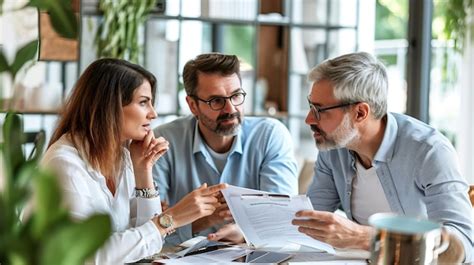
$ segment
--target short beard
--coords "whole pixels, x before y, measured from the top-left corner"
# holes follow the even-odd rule
[[[341,123],[329,136],[324,132],[320,129],[313,125],[311,130],[319,132],[324,140],[318,143],[316,140],[316,145],[319,151],[327,151],[335,149],[343,148],[347,148],[348,146],[352,144],[360,138],[358,131],[354,128],[352,123],[348,114],[346,113]]]
[[[236,113],[228,114],[230,113],[220,115],[215,121],[209,118],[205,115],[201,113],[198,116],[198,118],[204,126],[213,132],[220,136],[233,136],[237,135],[240,130],[241,126],[242,120],[240,112],[234,112]],[[231,118],[235,118],[239,121],[238,122],[237,124],[233,124],[229,126],[223,126],[221,123],[222,120],[233,119]]]

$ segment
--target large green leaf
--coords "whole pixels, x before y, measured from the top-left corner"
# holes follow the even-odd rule
[[[11,199],[10,203],[13,208],[19,213],[23,210],[23,207],[30,198],[31,194],[31,187],[32,179],[39,173],[36,161],[29,160],[25,162],[22,166],[19,171],[16,175],[12,176],[15,192],[11,194]]]
[[[35,205],[35,212],[33,217],[32,232],[34,238],[38,239],[56,224],[60,223],[68,218],[67,212],[61,205],[62,200],[59,185],[56,178],[51,174],[47,172],[40,172],[33,178],[34,182],[34,202],[40,202]]]
[[[104,244],[111,234],[111,224],[109,216],[105,215],[95,215],[82,222],[61,227],[45,237],[45,243],[42,252],[40,264],[48,265],[52,264],[63,265],[75,265],[84,264],[85,259],[92,256],[98,248]],[[61,252],[61,256],[57,254]]]
[[[23,133],[22,125],[22,121],[20,115],[10,112],[6,116],[4,123],[3,130],[4,141],[3,146],[3,154],[6,178],[7,185],[11,185],[12,177],[18,173],[22,164],[25,162],[22,146],[25,137]],[[9,192],[8,187],[5,190],[5,192]]]
[[[25,63],[29,61],[34,59],[37,52],[38,46],[38,40],[34,40],[24,46],[17,51],[15,58],[11,66],[11,71],[13,79],[14,78],[18,72],[23,66]]]
[[[35,7],[42,10],[46,10],[48,9],[50,5],[50,1],[46,0],[30,0],[27,4],[27,6],[34,7]],[[61,4],[62,0],[61,1],[57,1],[60,2],[57,4]]]
[[[27,6],[35,7],[43,11],[47,11],[49,13],[52,26],[57,33],[63,37],[71,39],[76,39],[78,34],[78,27],[77,18],[72,9],[71,2],[70,0],[30,0]]]
[[[57,33],[66,38],[72,39],[76,39],[78,34],[78,27],[77,18],[70,7],[68,8],[61,9],[57,6],[53,6],[49,11],[51,22],[53,27]]]
[[[22,253],[12,252],[8,254],[9,258],[9,264],[16,265],[28,265],[30,264],[26,256],[22,255],[20,254]]]
[[[0,73],[5,71],[9,71],[10,67],[7,60],[6,59],[5,54],[4,56],[3,51],[0,50]]]
[[[11,221],[9,221],[9,210],[10,208],[6,203],[0,195],[0,260],[4,260],[6,257],[9,244],[10,246],[11,232]]]

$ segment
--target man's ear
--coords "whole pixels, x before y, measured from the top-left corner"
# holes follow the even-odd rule
[[[360,103],[359,103],[355,106],[356,114],[355,120],[358,122],[364,121],[365,120],[369,117],[370,111],[370,107],[367,103],[363,102],[362,102]]]
[[[186,100],[189,108],[191,111],[193,115],[197,117],[199,112],[198,109],[197,103],[198,104],[192,97],[188,96],[186,96]]]

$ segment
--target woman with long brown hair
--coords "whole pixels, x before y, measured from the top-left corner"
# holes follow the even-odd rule
[[[80,77],[67,101],[41,165],[52,169],[58,176],[65,198],[65,202],[74,218],[81,219],[98,212],[110,214],[113,232],[109,240],[96,254],[93,259],[94,263],[101,264],[132,262],[161,251],[165,235],[172,233],[175,228],[188,224],[199,218],[212,214],[217,204],[216,194],[226,185],[221,184],[210,187],[204,185],[190,193],[175,205],[162,212],[159,195],[153,182],[152,166],[168,149],[168,143],[163,137],[155,138],[151,129],[151,122],[157,115],[153,106],[156,84],[156,79],[152,74],[140,66],[118,59],[100,59],[91,64]]]

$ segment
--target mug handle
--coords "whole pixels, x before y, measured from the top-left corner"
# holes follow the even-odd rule
[[[439,246],[433,250],[435,257],[447,250],[448,247],[450,242],[449,235],[449,234],[446,228],[443,227],[441,233],[441,242]]]

